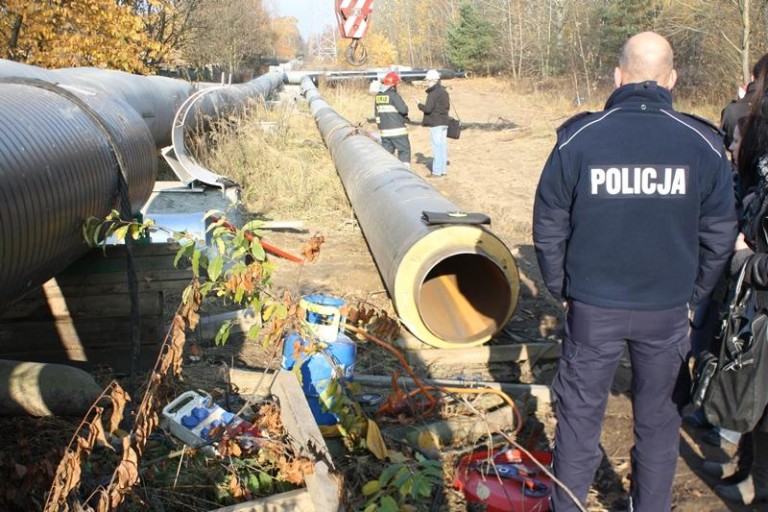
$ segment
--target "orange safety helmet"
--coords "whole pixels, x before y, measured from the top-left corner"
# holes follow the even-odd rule
[[[400,79],[399,75],[395,72],[389,72],[383,77],[382,84],[386,86],[396,86],[400,83]]]

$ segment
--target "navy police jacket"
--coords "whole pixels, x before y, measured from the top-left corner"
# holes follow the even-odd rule
[[[572,299],[605,308],[648,310],[658,310],[702,302],[711,292],[732,252],[737,231],[731,171],[718,129],[702,120],[673,111],[671,92],[651,82],[624,85],[613,92],[602,112],[584,114],[571,119],[558,129],[557,142],[542,172],[534,204],[533,235],[539,266],[548,290],[559,299]]]

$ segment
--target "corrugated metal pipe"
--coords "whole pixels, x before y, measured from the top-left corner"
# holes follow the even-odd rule
[[[124,102],[100,93],[69,89],[36,79],[0,79],[0,310],[16,298],[40,285],[86,252],[88,248],[82,238],[82,224],[88,216],[105,217],[117,204],[120,173],[124,172],[134,214],[147,201],[152,190],[157,168],[156,148],[150,131],[137,112]]]
[[[174,117],[178,108],[195,90],[189,82],[163,77],[145,77],[117,71],[86,68],[48,70],[0,59],[0,312],[16,299],[46,281],[89,250],[82,239],[81,225],[88,216],[105,217],[117,204],[119,176],[122,172],[127,184],[132,213],[138,213],[151,194],[157,172],[157,148],[170,143]],[[226,88],[228,92],[213,95],[208,103],[200,103],[201,114],[213,119],[236,112],[243,107],[245,99],[265,96],[282,84],[282,73],[271,73],[248,83]]]
[[[157,147],[167,146],[171,141],[171,134],[175,113],[188,96],[194,92],[195,86],[189,82],[161,76],[141,76],[120,71],[95,68],[65,68],[54,70],[47,70],[24,64],[6,60],[0,60],[0,77],[15,77],[36,78],[61,85],[73,91],[81,90],[83,94],[92,93],[100,93],[110,98],[122,100],[138,113],[149,129]]]
[[[263,75],[245,83],[213,87],[197,100],[193,110],[187,117],[186,122],[188,129],[196,119],[211,119],[215,120],[224,115],[240,115],[247,106],[249,100],[258,100],[266,97],[274,90],[283,85],[284,75],[280,70]]]
[[[480,345],[497,334],[510,319],[516,307],[519,294],[519,276],[516,262],[505,244],[488,229],[478,224],[451,224],[429,225],[422,218],[422,212],[455,212],[461,210],[366,135],[360,132],[326,104],[310,77],[301,82],[303,92],[349,198],[377,266],[397,312],[406,328],[417,338],[430,345],[442,348],[466,347]]]

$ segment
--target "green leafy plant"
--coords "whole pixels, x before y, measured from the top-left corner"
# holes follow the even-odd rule
[[[426,510],[434,487],[442,484],[443,478],[441,462],[430,460],[418,453],[415,454],[415,460],[408,458],[400,452],[390,452],[389,457],[390,465],[386,466],[377,479],[368,482],[363,486],[362,493],[368,499],[362,507],[363,512],[390,512]]]
[[[83,225],[83,237],[90,246],[105,248],[108,240],[125,241],[127,237],[137,240],[147,236],[150,229],[166,231],[179,245],[173,266],[178,266],[182,260],[189,262],[194,278],[200,283],[186,288],[182,296],[182,304],[189,304],[195,293],[199,302],[208,297],[214,297],[254,312],[260,320],[253,325],[246,334],[248,340],[260,339],[265,346],[279,341],[291,309],[290,298],[278,300],[268,294],[274,265],[266,260],[266,253],[260,241],[261,233],[259,229],[262,223],[258,220],[250,221],[241,228],[235,228],[219,211],[208,211],[203,218],[209,223],[206,229],[207,241],[202,241],[184,231],[175,231],[159,226],[151,219],[140,221],[123,221],[115,209],[104,219],[89,218]],[[223,321],[214,339],[215,343],[221,345],[228,340],[234,320]]]

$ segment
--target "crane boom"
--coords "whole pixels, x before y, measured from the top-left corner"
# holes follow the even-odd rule
[[[370,19],[373,9],[373,4],[374,0],[336,0],[336,15],[339,26],[339,30],[342,37],[351,40],[350,44],[345,51],[346,60],[352,65],[357,66],[362,65],[367,59],[367,52],[364,46],[360,41],[365,35],[370,25]]]

